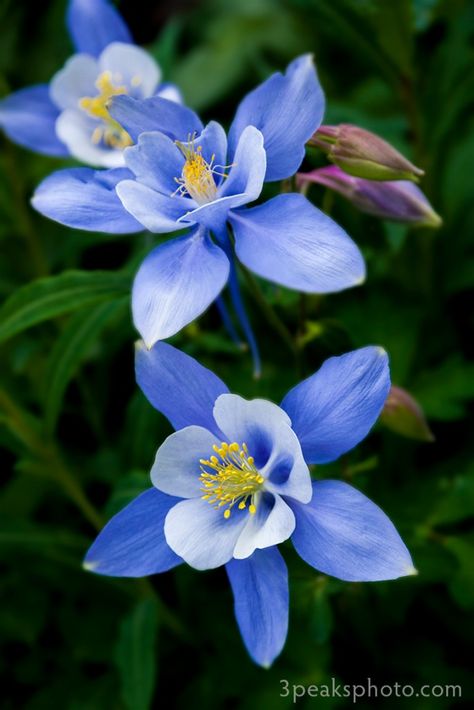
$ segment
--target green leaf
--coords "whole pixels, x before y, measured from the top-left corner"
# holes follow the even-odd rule
[[[444,540],[444,545],[455,557],[458,564],[457,572],[453,574],[449,587],[452,595],[455,600],[462,608],[469,609],[474,608],[474,567],[472,563],[474,552],[474,536],[467,536],[463,538],[455,537],[449,537]]]
[[[421,374],[416,384],[413,388],[413,392],[428,418],[447,421],[459,419],[463,417],[469,400],[474,397],[474,364],[463,360],[459,355],[455,355],[441,363],[439,367]]]
[[[153,599],[145,599],[137,604],[130,615],[125,618],[121,625],[119,637],[116,649],[116,661],[121,678],[123,699],[128,710],[148,710],[151,706],[155,682],[156,663],[155,656],[156,637],[158,626],[157,605]]]
[[[45,379],[47,389],[45,407],[45,425],[48,433],[54,430],[64,394],[69,383],[101,332],[121,313],[126,313],[128,306],[128,300],[125,296],[113,301],[106,301],[85,312],[81,310],[72,317],[56,342],[50,357]]]
[[[128,277],[122,273],[99,271],[86,272],[80,271],[68,271],[58,275],[40,279],[26,285],[15,292],[3,305],[0,310],[0,343],[32,326],[53,318],[73,311],[96,302],[113,299],[128,294],[130,285]]]

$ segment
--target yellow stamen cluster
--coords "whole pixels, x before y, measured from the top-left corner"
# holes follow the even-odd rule
[[[104,125],[96,128],[92,135],[92,141],[97,144],[102,140],[109,146],[115,148],[122,149],[132,144],[132,140],[129,134],[124,130],[120,124],[111,117],[107,107],[108,102],[112,96],[127,94],[127,87],[123,85],[115,85],[112,81],[112,75],[110,71],[104,71],[97,79],[96,84],[99,94],[94,97],[85,97],[79,100],[79,106],[93,117],[102,120]]]
[[[226,178],[226,173],[219,170],[232,166],[224,166],[214,165],[215,155],[212,155],[210,163],[206,161],[202,154],[202,146],[195,146],[195,140],[194,135],[188,137],[188,143],[186,144],[176,140],[177,145],[183,154],[186,160],[182,170],[181,177],[175,179],[179,186],[173,195],[177,194],[182,196],[187,194],[191,197],[200,205],[208,203],[216,199],[217,195],[217,186],[214,177],[215,175]]]
[[[239,445],[236,441],[230,444],[223,442],[220,446],[214,445],[213,449],[216,454],[207,459],[200,459],[201,469],[202,499],[213,505],[217,509],[225,507],[224,516],[227,520],[230,516],[232,507],[237,503],[240,510],[245,509],[249,500],[248,511],[251,515],[256,513],[256,500],[255,495],[260,490],[265,479],[255,467],[254,458],[250,456],[246,444]]]

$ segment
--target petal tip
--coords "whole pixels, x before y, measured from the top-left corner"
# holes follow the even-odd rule
[[[96,571],[99,566],[100,563],[97,561],[84,561],[82,565],[83,569],[90,572]]]
[[[412,565],[411,565],[407,567],[405,574],[405,576],[417,576],[419,575],[419,571]]]

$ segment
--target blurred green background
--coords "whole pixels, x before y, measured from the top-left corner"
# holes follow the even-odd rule
[[[470,181],[474,159],[474,4],[460,0],[219,0],[159,2],[124,0],[119,5],[138,42],[149,46],[169,80],[177,81],[193,108],[228,125],[242,95],[301,52],[313,51],[328,103],[325,123],[352,122],[381,134],[427,172],[421,186],[445,222],[442,230],[412,230],[361,215],[340,199],[334,199],[333,214],[359,244],[368,262],[366,285],[328,298],[307,297],[261,282],[264,293],[301,348],[300,363],[245,291],[265,363],[261,381],[252,380],[250,356],[231,345],[214,308],[171,341],[216,371],[234,392],[279,400],[286,390],[330,355],[375,342],[390,353],[393,382],[410,390],[422,404],[436,438],[435,444],[416,443],[378,427],[362,445],[338,462],[315,470],[318,477],[343,477],[364,491],[390,514],[412,552],[420,576],[387,583],[347,584],[319,575],[297,559],[290,545],[282,547],[291,575],[290,633],[284,652],[269,672],[255,667],[245,653],[233,616],[231,593],[223,569],[202,574],[185,567],[147,581],[104,579],[81,570],[82,556],[103,522],[146,486],[154,452],[171,429],[135,387],[133,371],[133,330],[129,310],[129,288],[136,266],[157,240],[153,235],[109,236],[70,231],[32,212],[28,200],[39,180],[64,163],[31,154],[1,139],[0,176],[0,294],[5,303],[0,312],[0,444],[5,453],[0,508],[1,581],[0,626],[2,709],[143,710],[150,708],[290,708],[292,700],[280,698],[280,678],[293,683],[363,683],[462,684],[462,701],[443,698],[361,701],[359,707],[469,708],[474,700],[471,677],[474,588],[474,461],[472,457],[474,378],[472,325],[474,298],[474,201]],[[64,0],[42,2],[0,1],[0,93],[49,79],[72,51],[64,27]],[[351,700],[305,698],[301,707],[346,708]],[[308,196],[320,206],[323,188],[313,187]]]

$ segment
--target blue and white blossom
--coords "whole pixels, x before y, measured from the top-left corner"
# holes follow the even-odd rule
[[[257,663],[268,667],[283,648],[288,628],[288,577],[286,565],[277,545],[290,539],[299,555],[316,570],[349,581],[373,581],[393,579],[416,573],[409,553],[391,521],[373,502],[347,483],[336,480],[312,480],[308,465],[335,460],[362,440],[376,422],[389,392],[390,380],[387,355],[381,348],[367,347],[327,360],[317,372],[290,390],[279,406],[262,399],[248,401],[230,392],[220,379],[189,356],[164,343],[157,343],[151,351],[139,344],[136,359],[137,382],[153,406],[167,417],[176,430],[159,448],[151,471],[152,486],[111,519],[86,554],[85,567],[96,573],[113,576],[136,577],[163,572],[184,562],[201,571],[225,565],[234,596],[237,622],[249,654]]]
[[[143,261],[134,283],[132,301],[135,325],[149,348],[158,340],[172,336],[206,309],[229,280],[231,298],[251,347],[254,341],[238,292],[235,257],[256,274],[287,287],[310,293],[335,292],[361,283],[365,276],[364,261],[356,245],[335,222],[298,193],[280,194],[258,206],[246,207],[261,196],[264,183],[291,178],[303,160],[306,143],[320,125],[324,111],[324,98],[310,54],[292,61],[285,74],[276,73],[243,99],[227,134],[215,120],[204,127],[198,116],[188,108],[157,97],[141,100],[119,95],[110,101],[109,113],[135,144],[124,151],[128,177],[114,171],[108,172],[109,200],[94,201],[99,173],[62,171],[44,180],[32,202],[39,212],[65,224],[82,229],[133,232],[141,227],[158,234],[186,230],[184,234],[155,248]],[[68,211],[63,207],[67,192]]]
[[[112,168],[124,165],[123,149],[132,143],[130,136],[109,114],[107,106],[112,96],[125,95],[140,99],[158,95],[173,101],[181,101],[178,90],[174,86],[161,84],[161,71],[153,58],[144,50],[134,45],[128,28],[114,7],[106,0],[70,0],[67,13],[68,28],[77,53],[72,56],[48,84],[34,86],[15,92],[0,102],[0,126],[12,140],[23,146],[44,154],[56,156],[70,155],[87,164]]]

